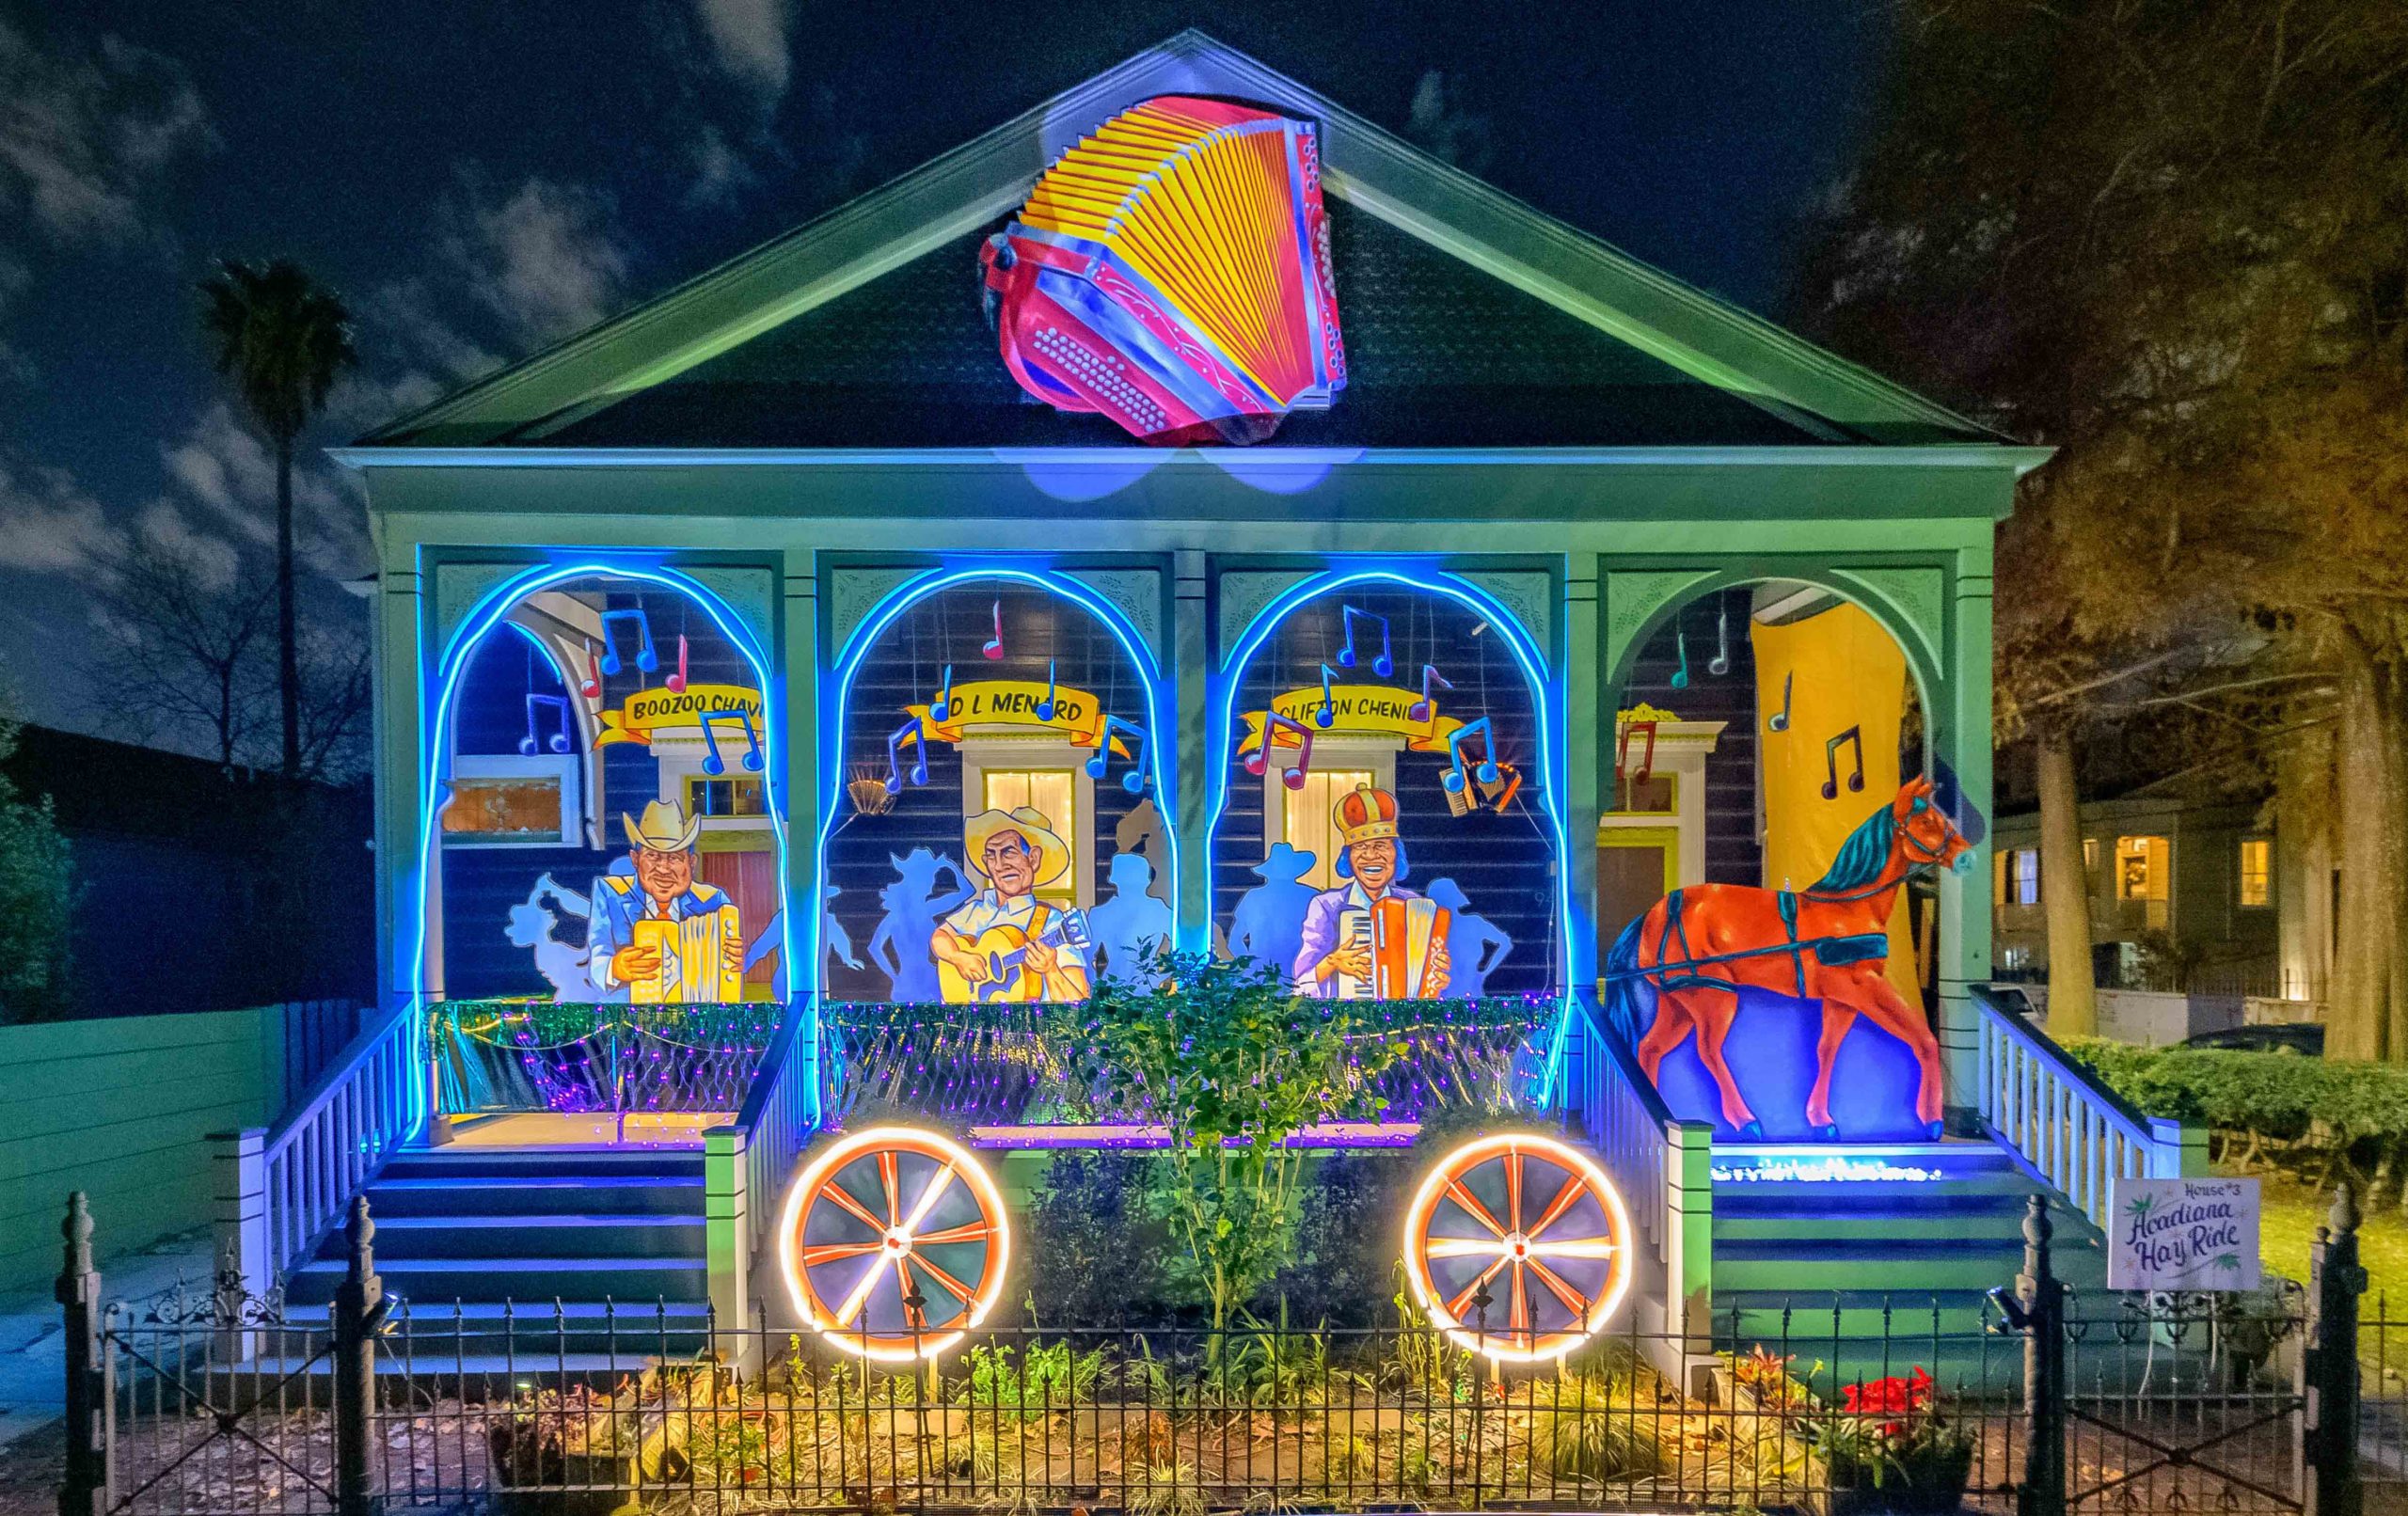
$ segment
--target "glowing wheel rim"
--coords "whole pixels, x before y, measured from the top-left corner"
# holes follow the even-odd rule
[[[1455,1149],[1430,1173],[1408,1211],[1403,1245],[1408,1282],[1418,1305],[1457,1345],[1504,1361],[1526,1362],[1558,1358],[1589,1338],[1615,1313],[1629,1287],[1631,1224],[1620,1196],[1602,1170],[1581,1151],[1542,1135],[1503,1134],[1476,1140]],[[1477,1301],[1484,1286],[1490,1298],[1483,1317]]]
[[[906,1361],[943,1354],[987,1316],[1003,1290],[1011,1240],[1000,1192],[972,1154],[943,1136],[904,1128],[879,1128],[845,1137],[817,1157],[794,1185],[780,1231],[784,1273],[797,1315],[842,1350],[877,1360]]]

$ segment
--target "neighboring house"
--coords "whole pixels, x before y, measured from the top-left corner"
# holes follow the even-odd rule
[[[2287,865],[2287,852],[2253,804],[2201,805],[2176,799],[2128,798],[2087,802],[2080,810],[2094,960],[2101,986],[2153,989],[2192,989],[2223,994],[2311,1000],[2321,986],[2329,946],[2311,959],[2294,940],[2304,935],[2291,919],[2305,920],[2304,873]],[[1995,962],[2002,976],[2039,975],[2048,967],[2049,952],[2041,892],[2038,814],[2002,815],[1994,832],[1993,883]]]
[[[71,938],[80,1012],[89,1015],[214,1010],[315,998],[366,998],[373,989],[373,857],[367,846],[372,824],[368,788],[288,782],[271,774],[167,751],[28,724],[7,768],[24,796],[51,797],[59,827],[71,845],[78,894]]]

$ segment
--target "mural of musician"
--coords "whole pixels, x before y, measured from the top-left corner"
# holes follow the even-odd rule
[[[1070,849],[1046,816],[1032,807],[981,812],[964,824],[964,845],[969,870],[979,887],[970,899],[943,919],[929,938],[929,956],[937,964],[943,1001],[950,1003],[1085,1001],[1091,987],[1091,948],[1083,911],[1038,900],[1037,892],[1061,879],[1070,869]]]
[[[589,968],[598,1001],[657,1004],[741,1001],[746,949],[738,907],[722,890],[695,878],[695,851],[702,823],[674,801],[647,802],[640,818],[622,813],[633,874],[609,874],[594,880],[588,942]]]
[[[1322,999],[1413,999],[1443,996],[1449,981],[1448,912],[1402,885],[1408,864],[1399,833],[1397,797],[1365,783],[1342,797],[1332,814],[1340,845],[1334,871],[1348,883],[1315,895],[1306,910],[1302,945],[1293,966],[1298,992]]]

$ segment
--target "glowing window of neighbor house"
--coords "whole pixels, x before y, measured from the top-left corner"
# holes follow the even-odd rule
[[[2126,836],[2117,838],[2115,852],[2115,893],[2117,900],[2139,901],[2166,901],[2170,894],[2169,841],[2162,836]]]
[[[2010,856],[2006,897],[2009,903],[2020,906],[2036,905],[2039,901],[2039,852],[2036,849],[2015,849]]]
[[[2271,905],[2271,841],[2264,838],[2242,839],[2239,845],[2239,905],[2247,908],[2261,908]]]

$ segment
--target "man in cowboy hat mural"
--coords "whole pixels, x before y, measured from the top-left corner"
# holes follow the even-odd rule
[[[1408,865],[1399,837],[1397,801],[1392,794],[1368,785],[1359,785],[1332,808],[1341,845],[1333,868],[1348,884],[1316,894],[1306,910],[1302,947],[1292,965],[1298,992],[1317,998],[1339,998],[1342,978],[1363,985],[1372,977],[1371,949],[1368,934],[1370,908],[1381,899],[1416,899],[1418,893],[1401,886]],[[1433,940],[1420,987],[1424,997],[1436,997],[1447,987],[1450,965],[1443,938]],[[1351,934],[1344,929],[1350,917],[1363,924],[1362,931]]]
[[[594,882],[588,937],[589,972],[601,1002],[625,1003],[631,998],[630,986],[648,980],[661,970],[660,948],[636,942],[638,921],[685,922],[719,912],[724,977],[741,978],[744,950],[738,908],[721,890],[694,878],[695,852],[701,819],[689,817],[675,801],[653,800],[644,807],[641,821],[623,813],[623,824],[630,847],[631,875],[610,874]],[[698,998],[714,1001],[721,997],[713,992]],[[705,976],[704,982],[714,985],[719,976]]]
[[[946,1001],[1079,1001],[1089,995],[1091,969],[1085,928],[1078,911],[1038,902],[1034,892],[1061,878],[1069,870],[1069,849],[1041,813],[1029,806],[1007,811],[990,810],[971,817],[965,824],[965,857],[980,890],[933,929],[929,946],[930,958],[952,972],[942,975]]]

